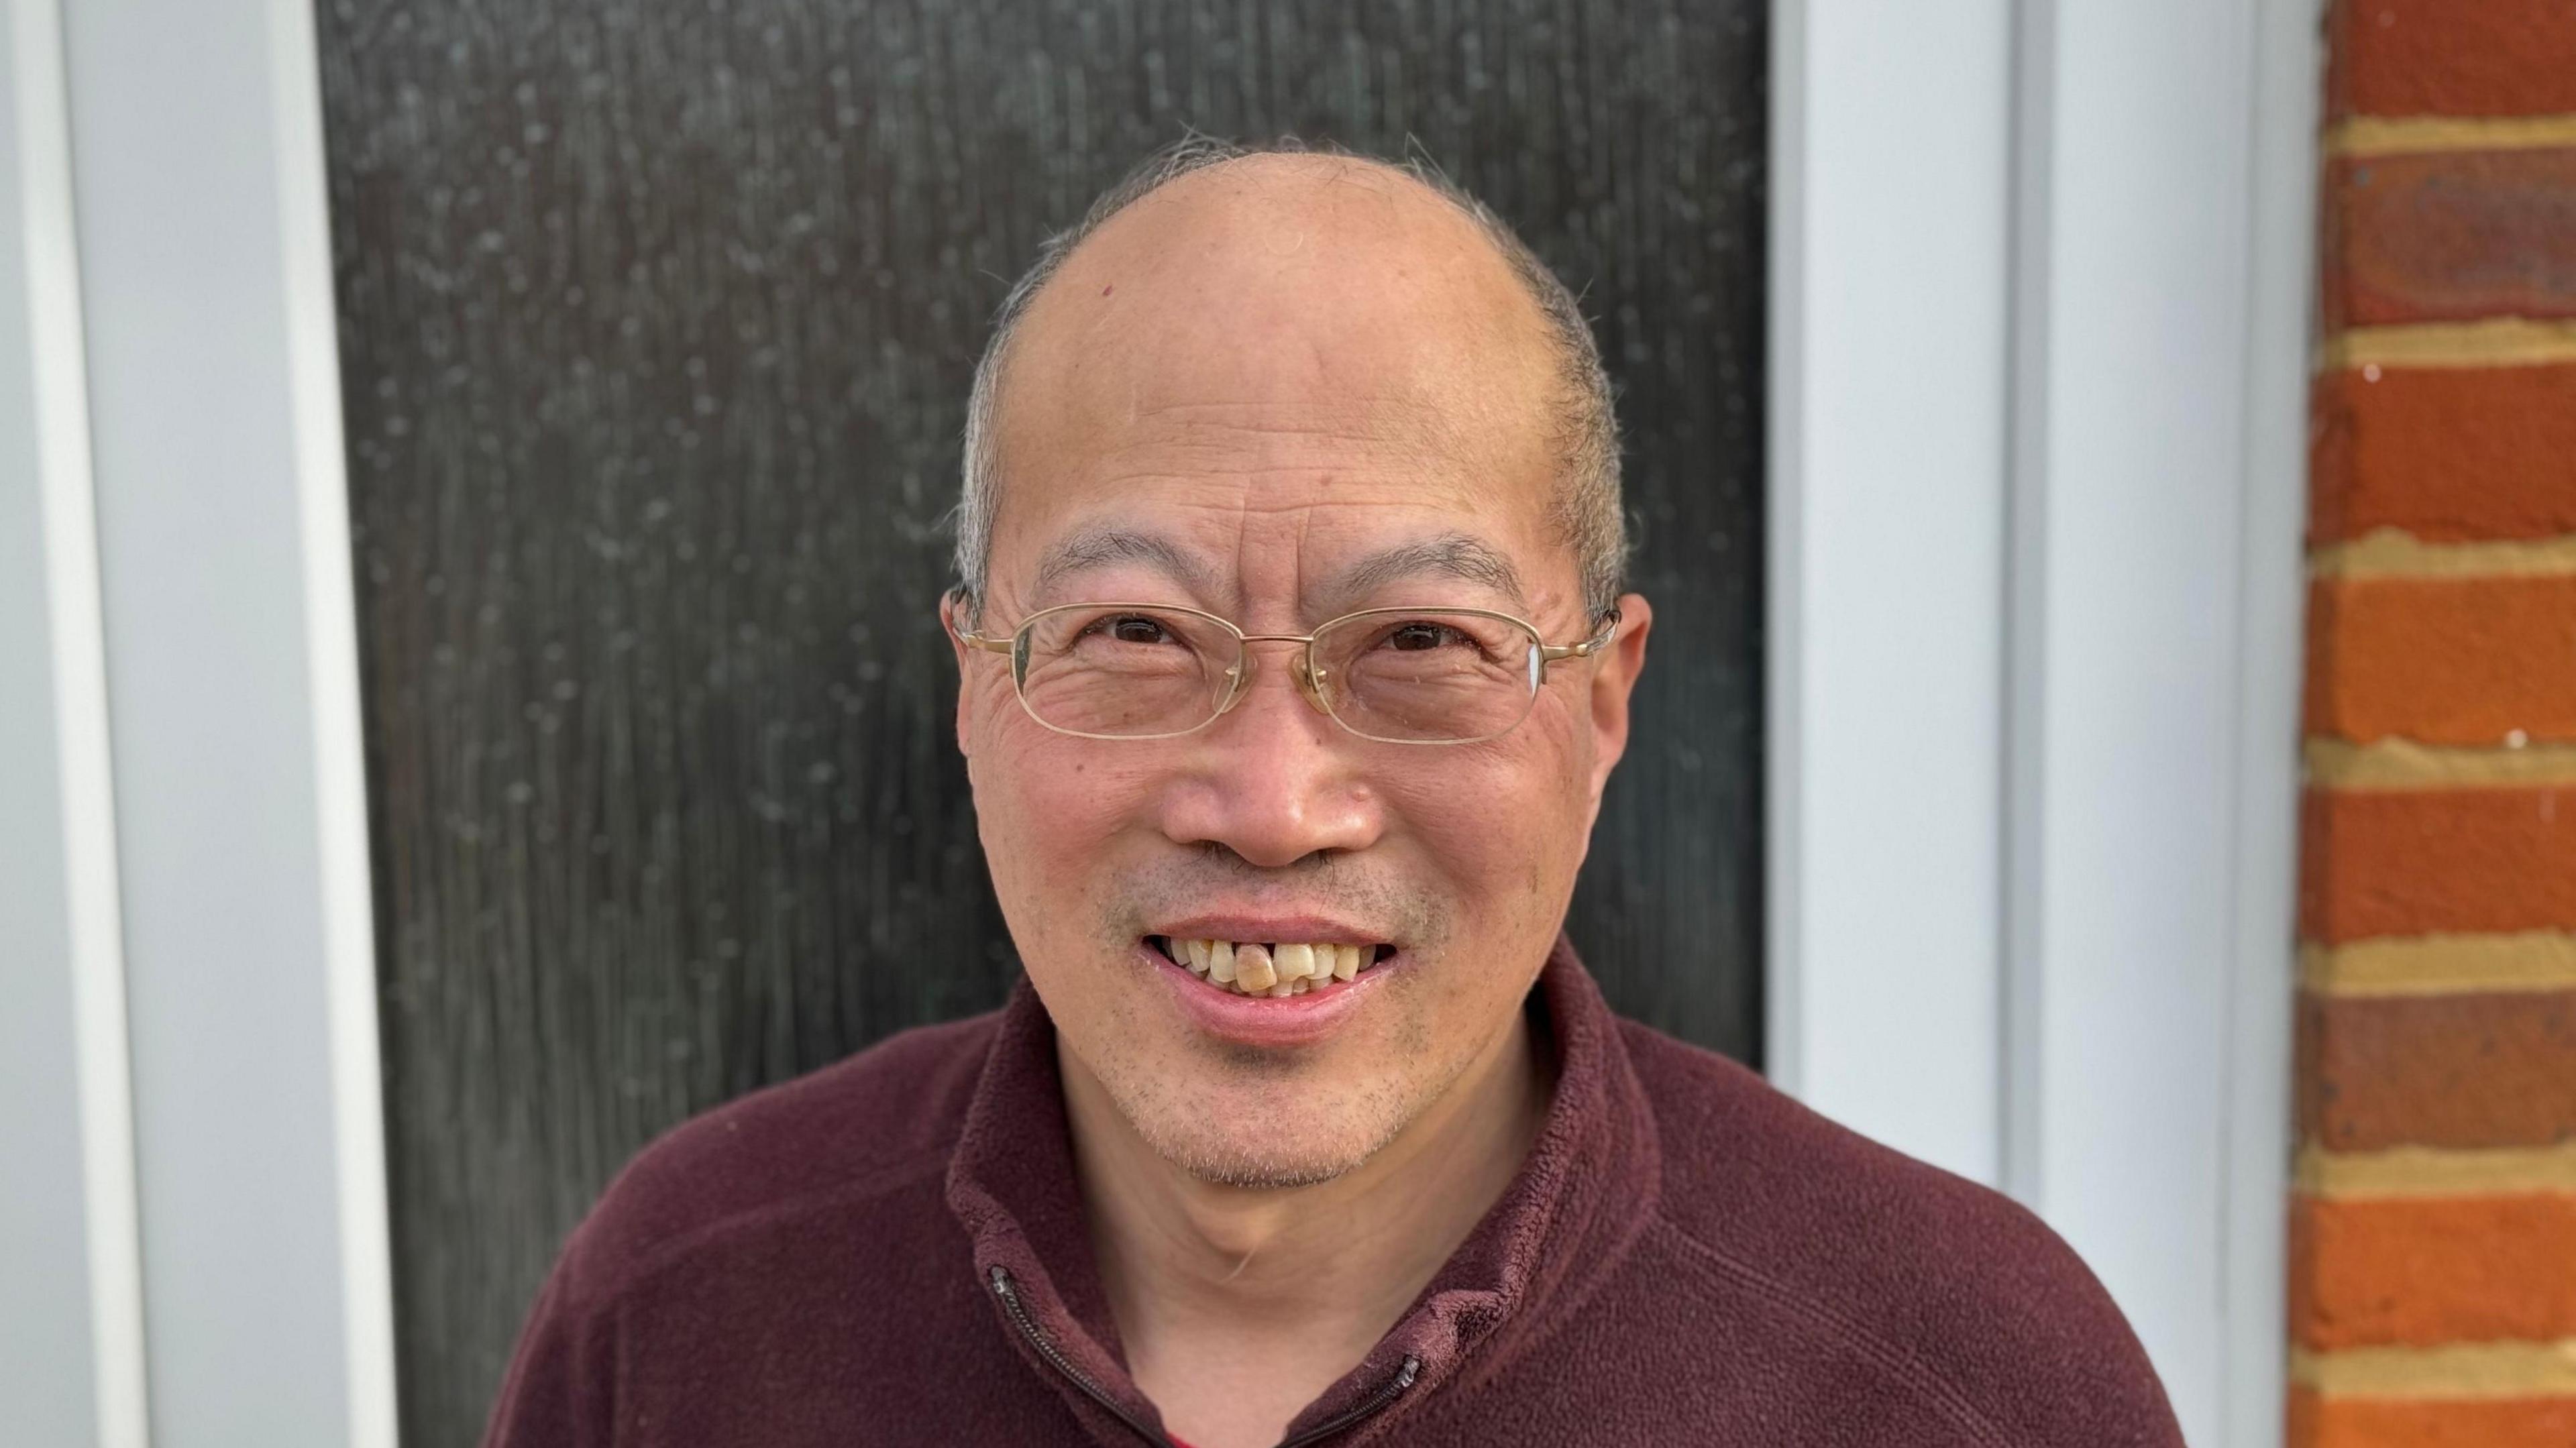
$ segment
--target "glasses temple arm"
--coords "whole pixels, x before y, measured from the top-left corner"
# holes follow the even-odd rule
[[[1607,611],[1604,625],[1596,635],[1583,641],[1568,645],[1541,645],[1541,659],[1544,664],[1571,658],[1586,658],[1607,647],[1617,634],[1621,620],[1620,612],[1614,608]]]

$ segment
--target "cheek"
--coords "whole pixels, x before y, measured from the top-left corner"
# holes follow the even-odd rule
[[[1473,907],[1458,923],[1472,937],[1522,923],[1520,908],[1536,911],[1551,935],[1580,858],[1588,813],[1588,756],[1564,712],[1541,710],[1516,731],[1491,745],[1429,751],[1421,767],[1387,775],[1387,800],[1460,903]]]
[[[1022,890],[1082,895],[1106,858],[1106,848],[1150,801],[1151,778],[1141,759],[1125,760],[1093,742],[1071,738],[1039,727],[1005,694],[1006,713],[986,714],[975,729],[976,743],[969,763],[980,833],[1006,908]]]

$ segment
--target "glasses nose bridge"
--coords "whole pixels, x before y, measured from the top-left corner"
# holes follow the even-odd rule
[[[1328,717],[1334,715],[1322,692],[1324,682],[1314,667],[1314,643],[1317,635],[1259,635],[1238,632],[1239,662],[1230,673],[1231,685],[1219,713],[1230,711],[1244,696],[1257,669],[1257,657],[1251,646],[1260,642],[1298,645],[1290,664],[1291,676],[1297,691],[1312,708]]]

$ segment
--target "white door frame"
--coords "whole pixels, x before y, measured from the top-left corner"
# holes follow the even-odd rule
[[[0,1422],[23,1441],[142,1448],[147,1412],[139,1231],[107,691],[69,136],[59,17],[52,0],[10,0],[0,23],[0,982],[0,1154],[9,1182],[0,1192]]]
[[[46,643],[0,640],[0,693],[15,704],[21,677],[53,708],[50,733],[22,736],[10,716],[0,788],[33,768],[59,770],[59,809],[0,819],[0,848],[59,857],[29,915],[34,1011],[9,1025],[74,1022],[71,1051],[0,1082],[0,1124],[12,1137],[48,1111],[86,1169],[36,1174],[28,1210],[46,1209],[56,1269],[42,1301],[0,1286],[0,1340],[45,1339],[54,1378],[0,1378],[0,1423],[46,1426],[33,1441],[127,1445],[158,1444],[390,1447],[394,1440],[393,1343],[362,738],[317,66],[311,0],[9,0],[10,160],[0,214],[22,246],[0,249],[0,283],[32,302],[0,314],[0,554],[41,557],[42,568],[0,581],[9,608],[41,586]],[[18,477],[40,479],[42,507],[27,508]]]
[[[1939,5],[1781,0],[1774,8],[1770,568],[1768,1057],[1776,1080],[1834,1117],[2028,1202],[2073,1242],[2119,1299],[2154,1356],[2192,1443],[2247,1448],[2282,1436],[2284,1213],[2287,1188],[2305,431],[2320,12],[2319,0],[2195,0],[2159,7],[1988,0]]]

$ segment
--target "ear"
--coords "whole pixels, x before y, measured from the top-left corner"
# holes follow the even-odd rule
[[[1624,753],[1629,734],[1631,693],[1644,665],[1647,640],[1653,620],[1652,607],[1642,595],[1630,592],[1618,600],[1621,619],[1616,636],[1593,668],[1589,696],[1594,743],[1590,795],[1592,806],[1596,812],[1608,777]]]
[[[959,614],[960,594],[954,589],[942,593],[939,604],[939,616],[958,666],[958,687],[955,720],[956,737],[961,754],[970,756],[972,694],[969,684],[972,651],[959,638],[960,630],[969,627]]]

